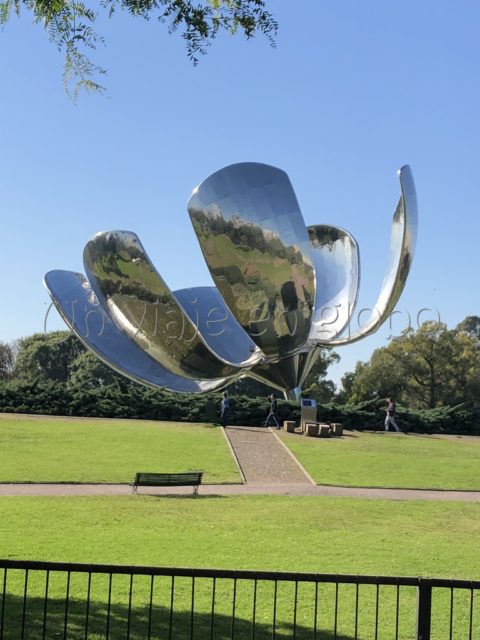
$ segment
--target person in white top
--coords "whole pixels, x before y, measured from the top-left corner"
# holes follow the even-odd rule
[[[222,395],[221,405],[220,407],[221,425],[224,427],[228,426],[227,425],[227,419],[229,407],[229,401],[228,392],[224,391]]]
[[[401,431],[397,424],[395,420],[395,416],[396,406],[393,398],[387,398],[386,401],[387,405],[386,406],[385,431],[388,432],[391,425],[397,433]]]

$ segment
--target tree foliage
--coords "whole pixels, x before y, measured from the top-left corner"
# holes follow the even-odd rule
[[[303,396],[306,397],[316,399],[318,403],[327,403],[333,400],[336,390],[335,385],[332,380],[327,379],[327,372],[329,367],[333,364],[339,362],[340,358],[339,354],[332,350],[324,348],[318,350],[318,355],[315,363],[306,378],[303,384]]]
[[[115,384],[125,389],[138,384],[117,373],[84,347],[76,337],[66,331],[56,331],[48,333],[38,333],[20,339],[15,346],[0,343],[0,378],[8,379],[12,378],[25,381],[52,380],[68,382],[71,386],[86,389],[92,389]],[[329,365],[340,358],[333,350],[321,349],[305,383],[308,393],[312,392],[315,398],[317,390],[325,388],[323,395],[324,401],[330,401],[334,394],[334,383],[325,379]],[[264,398],[272,392],[279,394],[277,390],[251,378],[245,377],[232,383],[229,387],[230,393],[253,397]],[[5,356],[5,375],[2,375],[2,352]]]
[[[478,334],[480,318],[472,315],[450,331],[445,325],[424,324],[416,331],[408,331],[385,347],[374,352],[369,362],[357,364],[355,372],[347,372],[343,378],[343,388],[332,403],[333,385],[326,377],[328,367],[339,358],[334,351],[322,349],[304,387],[304,395],[318,399],[318,420],[343,423],[347,429],[383,429],[386,395],[393,395],[397,401],[398,418],[403,431],[480,434],[480,338]],[[218,422],[221,394],[178,394],[144,387],[116,373],[83,347],[77,338],[64,330],[45,334],[34,334],[11,345],[0,343],[0,411],[8,412],[128,418]],[[231,424],[259,425],[269,409],[265,397],[270,389],[253,380],[243,379],[231,386]],[[299,419],[299,403],[279,400],[279,419]]]
[[[466,333],[476,340],[480,341],[480,316],[467,316],[463,321],[459,323],[456,327],[457,331]]]
[[[252,378],[246,376],[236,380],[227,387],[230,394],[244,395],[251,397],[266,397],[272,393],[278,393],[276,389]]]
[[[18,351],[13,370],[13,378],[33,381],[39,379],[65,381],[69,379],[71,363],[81,354],[85,352],[85,348],[76,337],[65,331],[57,331],[46,334],[38,333],[22,338],[18,342]]]
[[[106,365],[100,360],[90,351],[84,351],[68,364],[69,381],[72,386],[90,389],[100,387],[122,382],[124,385],[131,383],[128,379],[116,373],[113,369]]]
[[[84,347],[76,337],[67,331],[57,331],[44,334],[38,333],[21,339],[14,345],[0,343],[0,379],[6,383],[0,390],[0,411],[15,412],[114,417],[128,417],[216,422],[219,417],[220,393],[204,395],[190,394],[176,394],[161,389],[155,390],[140,385],[117,373]],[[259,424],[268,412],[267,395],[273,391],[280,395],[276,390],[246,376],[229,386],[231,397],[231,413],[234,424]],[[338,355],[331,350],[321,349],[307,380],[308,393],[319,400],[328,401],[334,397],[334,384],[326,378],[329,365],[338,360]],[[279,419],[298,418],[298,403],[289,403],[279,400]],[[2,374],[2,353],[5,357],[5,375]]]
[[[196,395],[171,393],[160,389],[156,390],[134,384],[129,385],[113,384],[88,388],[57,380],[38,379],[34,381],[18,380],[0,381],[0,411],[13,413],[120,418],[219,423],[219,411],[221,394]],[[448,406],[427,410],[417,410],[397,405],[398,419],[404,432],[413,431],[424,433],[480,434],[480,408],[464,405]],[[354,404],[338,404],[330,403],[318,406],[318,418],[323,422],[342,422],[345,428],[359,430],[383,430],[385,410],[383,401],[377,400]],[[265,419],[268,409],[265,399],[236,395],[231,398],[229,424],[260,426]],[[280,400],[278,404],[279,419],[299,421],[299,403]]]
[[[240,31],[248,40],[258,32],[266,36],[273,47],[278,25],[273,17],[265,8],[265,0],[175,0],[103,0],[94,8],[81,0],[0,0],[0,26],[6,25],[12,13],[19,16],[23,10],[33,15],[34,22],[43,26],[49,38],[65,55],[64,80],[67,89],[74,82],[74,97],[81,89],[103,91],[104,87],[98,81],[106,70],[92,61],[86,53],[104,42],[104,38],[93,29],[100,11],[110,16],[118,9],[125,10],[131,17],[140,17],[147,20],[154,19],[167,25],[168,33],[179,32],[185,42],[187,54],[193,64],[197,64],[200,55],[205,54],[207,48],[222,30],[232,35]]]
[[[7,380],[12,377],[16,353],[16,349],[15,345],[8,344],[0,341],[0,379]]]
[[[480,318],[469,317],[454,329],[449,330],[444,324],[432,323],[425,323],[417,330],[408,330],[401,337],[393,339],[388,346],[376,350],[368,363],[358,362],[353,376],[347,381],[350,386],[350,400],[356,402],[373,398],[383,398],[391,396],[415,409],[434,408],[468,402],[478,403],[480,395],[480,341],[478,337]]]

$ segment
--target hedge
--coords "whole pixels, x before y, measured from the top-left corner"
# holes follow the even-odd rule
[[[100,386],[92,389],[76,387],[67,382],[37,380],[33,383],[20,381],[0,382],[0,412],[32,414],[142,419],[218,423],[221,393],[214,393],[206,395],[180,394],[146,388],[129,382]],[[462,404],[426,410],[413,411],[401,406],[397,406],[398,422],[403,431],[480,435],[480,407]],[[346,429],[366,430],[382,430],[385,414],[384,401],[376,400],[353,405],[332,403],[318,406],[318,420],[328,422],[341,422]],[[232,395],[229,423],[233,425],[262,425],[269,410],[268,398],[252,398]],[[300,415],[299,403],[279,400],[278,414],[281,421],[288,419],[298,422]]]

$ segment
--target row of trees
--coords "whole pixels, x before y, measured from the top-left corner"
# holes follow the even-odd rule
[[[170,393],[162,390],[156,390],[122,381],[92,388],[54,380],[20,381],[13,380],[8,382],[0,382],[0,410],[5,412],[55,415],[162,420],[219,423],[220,393],[196,396]],[[428,410],[415,410],[399,405],[399,410],[402,430],[426,433],[437,433],[480,434],[480,408],[461,405],[449,406]],[[325,422],[341,422],[348,429],[382,430],[385,412],[384,401],[377,399],[362,403],[338,405],[332,402],[318,406],[318,419]],[[242,425],[259,425],[267,416],[268,406],[265,398],[234,395],[228,423]],[[299,421],[300,408],[297,402],[279,401],[279,419]]]
[[[479,418],[480,396],[480,317],[470,316],[452,330],[441,324],[424,323],[417,331],[410,330],[374,352],[369,362],[358,362],[355,371],[344,375],[340,391],[327,377],[328,367],[340,357],[332,350],[322,350],[315,366],[304,384],[304,396],[316,398],[321,405],[318,416],[328,421],[339,421],[354,428],[381,428],[385,396],[392,395],[396,398],[403,428],[421,431],[477,432],[480,428]],[[219,393],[199,397],[148,389],[117,374],[88,351],[73,335],[58,331],[23,338],[12,344],[0,343],[0,411],[166,419],[215,421],[218,416]],[[265,398],[271,389],[253,379],[243,378],[231,385],[229,390],[234,399],[236,424],[258,424],[265,410]],[[280,418],[298,418],[298,404],[281,402]]]
[[[13,343],[0,343],[0,380],[21,381],[54,381],[65,382],[71,385],[90,389],[115,384],[138,386],[112,370],[86,349],[76,337],[64,331],[57,331],[48,333],[39,333],[20,339]],[[305,385],[319,400],[326,402],[332,399],[335,392],[335,384],[326,378],[328,367],[339,360],[339,355],[332,351],[326,349],[321,351],[319,357],[307,379]],[[235,381],[228,390],[234,394],[255,397],[264,397],[275,390],[249,377]]]
[[[375,350],[369,362],[358,362],[355,371],[345,374],[342,380],[343,389],[336,398],[341,401],[360,402],[392,395],[401,403],[406,404],[414,409],[432,409],[443,406],[452,406],[461,403],[480,404],[480,316],[469,316],[453,329],[448,329],[446,325],[439,323],[423,323],[417,331],[411,329],[404,332],[402,336],[393,339],[388,346]]]
[[[315,365],[304,384],[304,396],[316,398],[319,403],[358,403],[392,395],[401,403],[406,403],[414,409],[421,409],[465,403],[478,403],[480,396],[480,316],[469,316],[452,330],[440,323],[425,323],[417,330],[408,330],[384,347],[375,350],[369,362],[358,362],[354,371],[346,373],[342,379],[342,388],[337,391],[333,382],[327,378],[328,367],[340,359],[336,351],[323,349]],[[131,384],[91,354],[74,336],[62,331],[45,334],[38,333],[10,344],[0,342],[0,380],[55,380],[86,388],[100,387],[120,382]],[[263,397],[272,390],[253,379],[245,378],[234,382],[230,388],[231,393]]]

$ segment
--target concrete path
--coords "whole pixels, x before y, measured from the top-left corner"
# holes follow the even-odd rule
[[[224,432],[228,440],[246,484],[282,485],[310,485],[315,484],[296,458],[270,428],[237,426],[225,427]]]
[[[200,485],[199,490],[199,496],[258,495],[279,495],[364,498],[395,500],[427,500],[473,502],[480,502],[480,491],[448,491],[436,490],[341,487],[322,485],[315,486],[307,483],[287,484],[278,483],[272,484],[253,483],[247,484]],[[0,484],[0,496],[87,496],[110,495],[132,495],[132,487],[127,484],[38,484]],[[142,487],[138,489],[138,495],[168,496],[175,495],[192,495],[192,489],[188,487]]]

